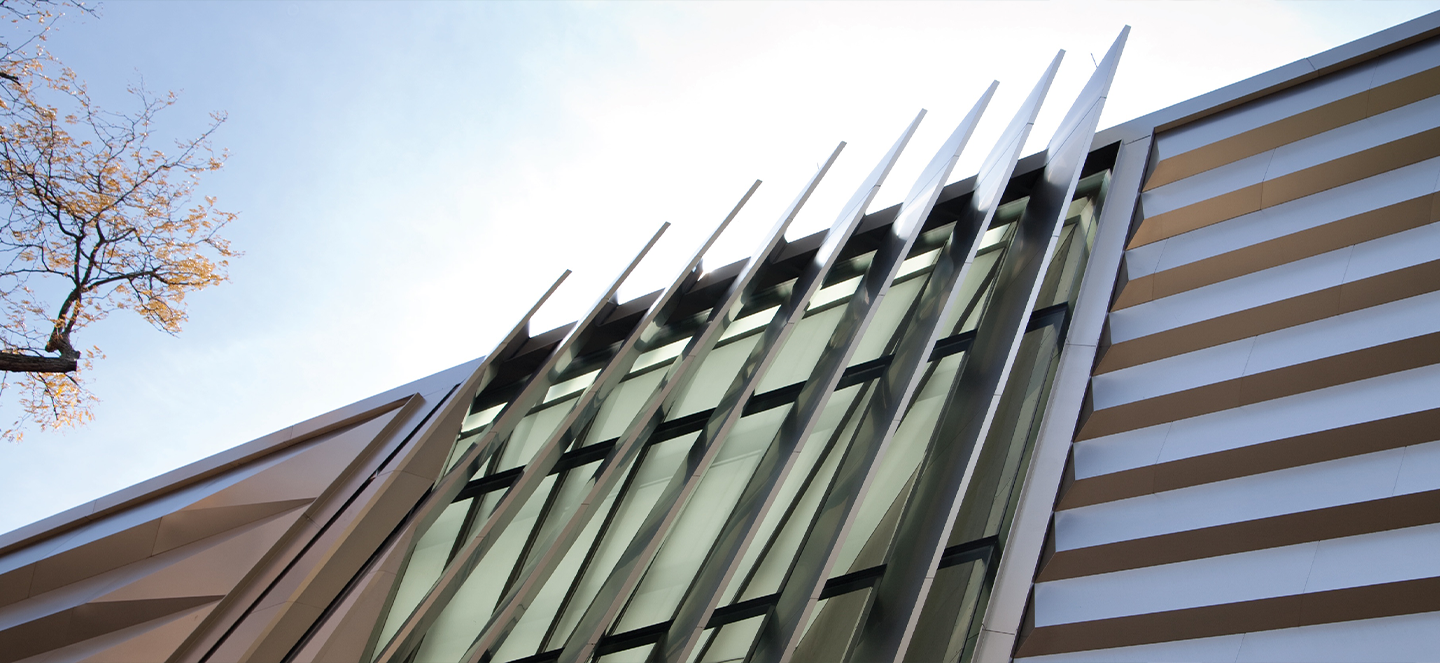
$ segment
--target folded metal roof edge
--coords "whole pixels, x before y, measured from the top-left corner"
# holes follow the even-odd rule
[[[0,535],[0,556],[125,510],[133,506],[198,483],[276,452],[316,438],[360,420],[399,407],[409,396],[447,390],[466,379],[483,360],[483,356],[327,412],[217,453]]]

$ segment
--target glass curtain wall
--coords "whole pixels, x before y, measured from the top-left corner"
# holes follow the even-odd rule
[[[1108,178],[1108,170],[1084,178],[1078,186],[997,412],[918,623],[906,661],[968,661],[1030,451],[1093,237]],[[852,243],[850,254],[835,265],[765,375],[637,586],[631,591],[596,649],[596,660],[612,663],[648,661],[740,494],[830,338],[873,255]],[[745,660],[824,498],[854,435],[863,406],[893,354],[952,225],[930,227],[913,246],[815,426],[731,577],[691,661],[714,663]],[[554,660],[672,476],[680,469],[699,431],[746,359],[793,281],[782,280],[741,303],[741,314],[697,366],[678,404],[646,440],[643,449],[496,650],[493,663]],[[987,303],[1026,197],[1003,204],[983,237],[970,270],[957,287],[956,302],[913,398],[854,520],[794,658],[798,661],[841,660],[876,579],[896,560],[887,559],[896,527]],[[549,531],[564,525],[584,499],[587,482],[651,396],[668,367],[700,328],[705,311],[672,323],[648,343],[630,371],[436,619],[409,661],[461,661],[502,598],[523,576]],[[394,589],[373,650],[380,650],[487,518],[536,450],[551,435],[614,353],[604,347],[573,363],[418,542]],[[453,461],[506,407],[513,386],[485,390],[476,398],[451,455]]]

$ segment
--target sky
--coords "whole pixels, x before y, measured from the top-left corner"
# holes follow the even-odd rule
[[[1190,3],[1130,2],[924,3],[382,3],[104,2],[96,16],[65,16],[50,33],[48,50],[86,80],[100,104],[125,110],[127,84],[178,93],[179,102],[159,119],[171,137],[197,135],[212,110],[229,113],[213,142],[232,153],[225,170],[204,178],[199,191],[240,216],[227,233],[244,256],[232,263],[230,282],[191,296],[186,329],[173,337],[119,313],[87,329],[76,344],[105,352],[85,380],[99,400],[93,421],[82,429],[28,434],[22,443],[0,443],[0,532],[7,531],[314,416],[488,353],[515,321],[566,267],[576,272],[536,317],[537,331],[579,318],[664,221],[674,225],[619,293],[625,300],[663,287],[757,178],[764,182],[706,261],[714,267],[745,257],[838,142],[849,144],[789,233],[793,239],[829,226],[845,200],[921,108],[929,112],[871,209],[897,203],[933,153],[993,79],[1001,84],[952,179],[969,177],[1058,49],[1068,51],[1025,153],[1039,151],[1123,25],[1133,28],[1099,126],[1106,128],[1428,13],[1440,2]],[[0,416],[14,417],[14,402],[3,402]]]

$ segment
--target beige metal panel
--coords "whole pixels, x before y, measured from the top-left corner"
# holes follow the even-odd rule
[[[295,663],[323,663],[329,661],[369,661],[379,635],[378,623],[383,616],[410,543],[414,530],[406,530],[363,571],[363,577],[357,577],[357,586],[344,593],[339,601],[331,607],[332,614],[327,617],[323,616],[309,637],[301,641],[290,659]]]
[[[85,644],[88,640],[135,627],[214,603],[219,597],[209,596],[117,602],[85,605],[26,624],[24,628],[10,630],[0,634],[0,661],[7,663],[41,655],[59,645],[75,647],[72,651],[84,656],[93,653]]]
[[[95,652],[88,657],[81,659],[81,663],[150,663],[157,660],[156,653],[173,651],[177,646],[213,608],[215,604],[206,604],[188,611],[117,632],[109,636],[87,641],[79,646]],[[58,663],[77,655],[75,651],[59,650],[49,657],[49,663]],[[109,644],[113,638],[116,644]]]
[[[375,438],[381,445],[355,459],[354,471],[342,485],[332,486],[323,511],[310,515],[304,530],[293,536],[285,549],[277,552],[272,563],[258,566],[252,583],[226,597],[226,601],[170,660],[180,661],[219,660],[279,660],[287,655],[345,586],[433,484],[449,454],[474,394],[494,376],[492,365],[497,356],[508,356],[525,344],[529,320],[569,274],[568,270],[559,278],[500,343],[496,351],[476,365],[461,383],[434,383],[435,390],[410,398],[397,427]],[[410,431],[402,439],[399,431]]]

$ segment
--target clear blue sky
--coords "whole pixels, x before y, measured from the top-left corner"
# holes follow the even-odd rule
[[[875,208],[897,201],[929,155],[993,78],[1002,86],[955,177],[965,178],[1058,48],[1069,52],[1030,146],[1038,149],[1123,24],[1134,26],[1101,126],[1115,124],[1438,9],[1438,3],[781,3],[112,3],[102,3],[100,16],[63,18],[48,43],[53,53],[89,81],[96,99],[121,106],[127,82],[181,93],[163,124],[178,135],[198,131],[210,110],[230,113],[215,142],[234,153],[227,168],[201,187],[241,216],[229,234],[245,255],[232,268],[232,282],[192,297],[188,327],[174,338],[120,314],[90,328],[76,344],[100,346],[107,356],[88,377],[101,402],[89,427],[0,446],[0,531],[8,530],[350,402],[484,354],[564,267],[577,273],[540,317],[541,328],[567,322],[585,308],[661,222],[674,223],[659,252],[621,293],[628,298],[659,286],[757,177],[766,182],[719,247],[734,259],[745,254],[838,140],[851,144],[792,233],[803,235],[829,224],[840,203],[919,108],[931,111]]]

